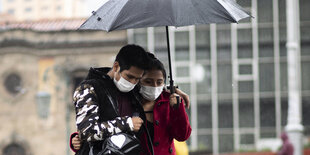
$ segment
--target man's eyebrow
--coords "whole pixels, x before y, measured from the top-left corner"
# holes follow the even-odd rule
[[[133,78],[140,79],[143,77],[137,77],[131,74],[127,74],[128,79],[129,78]]]

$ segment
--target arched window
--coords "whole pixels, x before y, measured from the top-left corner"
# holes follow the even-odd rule
[[[2,154],[5,155],[26,155],[26,152],[25,148],[24,148],[18,144],[14,143],[13,143],[11,144],[10,144],[4,148]]]
[[[6,77],[4,81],[4,85],[7,91],[10,93],[14,95],[20,93],[22,89],[22,80],[20,76],[19,75],[15,73],[12,73],[10,74]]]

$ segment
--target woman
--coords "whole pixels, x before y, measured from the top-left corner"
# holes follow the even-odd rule
[[[142,97],[142,102],[147,122],[145,123],[150,133],[151,138],[153,143],[154,154],[165,155],[175,154],[175,149],[173,139],[180,141],[184,141],[188,139],[191,133],[191,129],[188,117],[186,113],[182,98],[177,97],[177,94],[171,94],[165,90],[163,90],[165,83],[166,77],[166,73],[163,64],[159,60],[155,58],[153,54],[149,54],[153,58],[150,64],[151,68],[145,72],[140,82],[141,87],[139,91]],[[139,138],[144,151],[140,154],[150,154],[150,149],[147,144],[147,136],[146,132],[142,132]],[[73,138],[73,147],[79,145],[79,141],[77,138]],[[179,98],[179,107],[174,107],[177,103],[177,98]]]

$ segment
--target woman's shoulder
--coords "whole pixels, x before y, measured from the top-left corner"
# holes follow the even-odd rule
[[[165,90],[164,89],[160,96],[158,100],[159,101],[163,102],[164,101],[169,101],[170,93]]]

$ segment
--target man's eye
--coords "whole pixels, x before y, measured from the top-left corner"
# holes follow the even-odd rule
[[[134,79],[136,77],[130,76],[126,76],[130,79]]]

